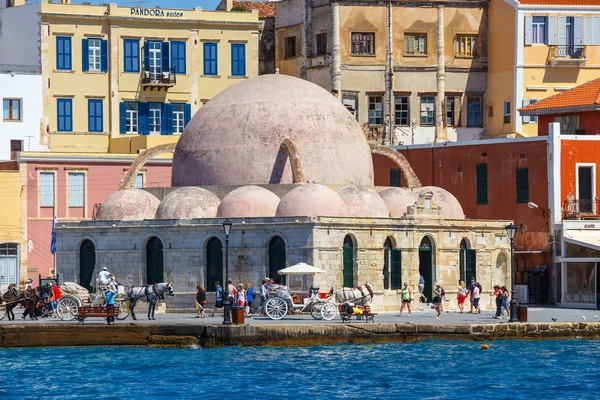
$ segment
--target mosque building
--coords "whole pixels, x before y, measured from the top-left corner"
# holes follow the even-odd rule
[[[370,282],[374,289],[373,309],[395,309],[400,303],[400,289],[406,280],[417,293],[420,274],[425,280],[425,296],[431,299],[434,281],[443,281],[449,306],[455,306],[458,281],[475,276],[483,287],[482,305],[492,307],[491,287],[496,284],[510,286],[510,247],[504,228],[510,221],[466,220],[461,206],[453,195],[439,187],[423,187],[404,157],[393,149],[368,143],[358,122],[336,98],[315,84],[285,75],[274,74],[255,77],[232,86],[214,97],[194,115],[177,144],[157,146],[141,154],[131,166],[119,191],[108,197],[101,205],[95,220],[67,222],[57,225],[57,271],[63,281],[74,281],[88,287],[101,268],[106,266],[126,285],[170,281],[177,292],[173,305],[181,298],[192,304],[196,285],[203,285],[210,293],[217,281],[225,279],[225,239],[222,223],[229,218],[233,223],[228,243],[228,276],[235,282],[250,282],[257,286],[266,276],[278,279],[277,271],[302,261],[324,271],[314,277],[289,277],[290,288],[313,285],[326,292],[332,287],[355,286]],[[171,187],[133,189],[136,175],[146,161],[158,153],[174,151]],[[390,157],[402,171],[407,188],[374,186],[372,153]]]

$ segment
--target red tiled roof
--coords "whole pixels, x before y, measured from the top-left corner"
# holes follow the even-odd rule
[[[549,97],[519,109],[519,111],[526,111],[547,110],[578,107],[588,107],[600,105],[600,78],[581,85],[569,90]]]
[[[517,0],[522,5],[539,5],[562,6],[600,6],[600,0]]]
[[[239,6],[243,7],[248,11],[254,10],[258,10],[259,14],[259,18],[271,18],[275,16],[275,3],[270,1],[233,1],[233,7]]]

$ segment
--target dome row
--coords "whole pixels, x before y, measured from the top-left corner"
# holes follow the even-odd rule
[[[408,207],[416,202],[421,192],[428,191],[433,192],[436,204],[441,208],[443,216],[450,219],[464,219],[464,213],[460,204],[454,196],[445,190],[437,187],[427,187],[411,190],[394,187],[388,187],[376,192],[362,186],[350,185],[342,187],[337,192],[320,184],[310,183],[295,187],[280,199],[273,192],[258,186],[251,185],[239,187],[225,196],[222,201],[213,193],[205,189],[197,187],[181,187],[171,192],[161,201],[149,192],[138,189],[127,189],[118,191],[107,198],[99,208],[97,218],[101,220],[185,219],[206,218],[274,217],[301,216],[341,216],[376,218],[402,218]]]

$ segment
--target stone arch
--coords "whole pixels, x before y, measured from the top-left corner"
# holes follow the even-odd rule
[[[510,257],[506,252],[500,251],[496,257],[495,264],[495,268],[493,268],[493,279],[496,284],[503,285],[509,287],[507,279],[510,275],[510,266],[509,261]]]
[[[281,144],[281,148],[285,149],[289,158],[292,172],[292,178],[294,184],[301,184],[305,183],[305,179],[303,174],[302,163],[300,155],[298,150],[294,143],[289,138],[285,138]]]
[[[120,185],[119,190],[126,189],[135,188],[135,181],[138,174],[147,161],[160,154],[169,152],[173,152],[176,146],[176,143],[169,143],[151,147],[138,155],[128,170],[125,176]]]
[[[355,279],[357,270],[357,262],[356,258],[357,250],[357,241],[353,234],[346,234],[343,240],[342,253],[342,283],[344,287],[353,287],[355,283]]]
[[[99,247],[97,242],[96,239],[91,236],[87,235],[82,235],[76,243],[73,250],[75,251],[79,251],[81,247],[82,244],[87,240],[91,241],[94,245],[94,246],[97,251]]]
[[[80,241],[79,250],[79,284],[91,292],[95,291],[94,279],[96,267],[96,254],[97,246],[91,239],[85,239]]]
[[[382,276],[383,290],[398,289],[401,285],[401,250],[396,248],[397,247],[397,243],[395,239],[392,235],[387,235],[383,245],[384,255]]]
[[[370,146],[372,154],[376,154],[381,155],[390,159],[399,167],[403,174],[405,178],[408,188],[419,188],[423,186],[411,166],[404,156],[396,150],[386,146],[380,145],[375,143],[371,143]]]
[[[284,240],[281,236],[275,235],[270,240],[268,246],[268,276],[273,279],[278,283],[286,284],[285,280],[285,276],[281,277],[281,276],[277,274],[277,271],[286,267],[287,263],[287,249],[286,244]]]
[[[424,235],[421,240],[418,248],[419,266],[419,275],[423,277],[425,282],[424,286],[423,293],[430,303],[433,297],[433,285],[436,279],[435,258],[435,241],[431,235]]]
[[[460,280],[464,281],[466,284],[470,283],[471,276],[477,279],[476,256],[476,250],[472,248],[471,241],[467,237],[463,237],[460,243],[459,248],[459,274]]]
[[[224,256],[223,241],[218,237],[213,235],[206,241],[205,250],[206,257],[205,258],[205,290],[211,292],[215,291],[215,283],[218,281],[223,284],[224,280],[224,265],[223,254]]]
[[[146,284],[153,284],[163,282],[165,281],[164,276],[164,254],[165,244],[158,236],[152,236],[147,241],[145,245],[146,257]]]

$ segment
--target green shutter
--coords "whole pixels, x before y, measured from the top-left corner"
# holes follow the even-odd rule
[[[391,289],[401,289],[402,287],[401,261],[401,250],[397,249],[393,249],[391,252]]]
[[[488,205],[488,168],[487,164],[476,164],[476,200],[478,205]]]
[[[516,191],[517,203],[529,203],[529,196],[528,173],[528,168],[516,168]]]
[[[390,168],[390,186],[395,187],[401,187],[401,170],[392,168],[391,170]]]
[[[476,251],[474,250],[466,250],[466,278],[465,282],[470,282],[470,278],[473,277],[477,278],[476,277]]]
[[[353,287],[354,283],[354,256],[352,247],[343,247],[343,287]]]
[[[384,289],[388,289],[390,288],[389,283],[390,272],[391,250],[391,249],[386,247],[385,249],[384,247],[384,258],[383,279],[383,285]]]

